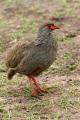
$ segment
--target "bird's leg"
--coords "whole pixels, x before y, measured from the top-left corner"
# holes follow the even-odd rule
[[[30,77],[29,76],[29,81],[31,89],[31,93],[32,92],[31,94],[34,98],[36,95],[36,90],[35,90],[32,82],[32,78]]]
[[[31,76],[32,79],[37,89],[37,92],[41,95],[42,95],[42,91],[37,81],[34,77],[35,76]]]

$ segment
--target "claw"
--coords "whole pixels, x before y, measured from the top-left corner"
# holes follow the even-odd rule
[[[44,93],[48,93],[48,91],[45,85],[42,87],[42,92]]]

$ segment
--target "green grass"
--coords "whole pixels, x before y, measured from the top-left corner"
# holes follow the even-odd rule
[[[59,120],[59,114],[60,113],[56,112],[54,114],[54,120]]]
[[[41,81],[41,76],[43,80],[45,79],[44,83],[46,84],[48,91],[48,93],[43,96],[38,97],[40,98],[35,98],[31,97],[31,89],[29,85],[26,81],[27,78],[23,76],[22,77],[18,76],[20,75],[14,76],[12,80],[8,80],[7,77],[7,73],[1,73],[0,71],[0,119],[3,120],[63,120],[67,120],[69,118],[71,120],[71,117],[74,117],[75,120],[76,112],[79,116],[80,102],[80,82],[79,78],[75,76],[75,79],[72,73],[72,70],[74,74],[79,64],[76,59],[77,59],[76,55],[67,49],[65,53],[61,50],[66,48],[63,47],[64,44],[68,46],[73,45],[73,39],[74,35],[72,36],[64,35],[63,38],[59,39],[58,41],[62,47],[63,48],[60,48],[61,51],[57,59],[51,67],[40,76],[39,81],[42,88],[43,84],[43,81]],[[37,25],[41,23],[38,21],[37,23],[37,18],[33,16],[39,16],[42,23],[44,18],[45,21],[45,17],[42,16],[46,16],[46,17],[51,14],[48,9],[48,7],[41,8],[43,7],[41,1],[40,4],[42,6],[38,6],[39,8],[36,7],[37,3],[35,6],[30,6],[26,7],[27,5],[28,4],[22,5],[23,1],[19,0],[8,0],[1,0],[1,8],[3,12],[0,15],[0,30],[1,28],[0,35],[0,53],[3,54],[4,49],[7,45],[7,49],[9,47],[7,42],[7,38],[10,43],[9,44],[10,46],[15,39],[16,43],[18,40],[22,40],[27,37],[26,36],[30,37],[30,34],[27,33],[35,33],[37,29]],[[68,15],[75,16],[75,13],[79,4],[75,3],[76,5],[72,8],[69,3],[73,1],[68,2],[68,0],[63,0],[60,9],[55,11],[54,16],[59,17],[63,17]],[[4,14],[6,9],[4,8],[10,8],[8,7],[12,8],[10,12],[8,14],[6,11],[6,15]],[[4,64],[0,63],[0,69],[6,69]],[[71,23],[66,23],[64,24],[68,27],[73,24]],[[53,8],[52,12],[53,12],[55,7],[58,8],[60,7],[58,5],[57,7],[53,5],[51,7]],[[64,25],[63,21],[61,24],[61,22],[57,24]],[[69,73],[69,76],[67,76],[67,73]],[[50,78],[46,78],[47,75]],[[67,68],[65,65],[68,64]],[[46,6],[46,1],[45,4]],[[17,8],[19,9],[14,9]],[[25,8],[26,10],[23,9]],[[29,10],[29,15],[28,13]],[[9,23],[8,21],[9,18]],[[61,79],[64,78],[66,79]]]
[[[36,32],[36,24],[33,20],[29,20],[25,18],[23,18],[22,23],[19,28],[17,28],[14,32],[10,33],[10,38],[11,36],[14,41],[15,39],[18,40],[22,38],[27,32],[32,32],[32,33]]]
[[[0,112],[3,116],[2,119],[4,120],[8,120],[9,118],[15,120],[20,119],[18,118],[23,118],[27,120],[29,119],[30,120],[38,120],[45,119],[52,120],[50,119],[54,118],[54,120],[58,120],[59,114],[57,112],[53,113],[50,113],[51,108],[55,105],[54,104],[53,100],[49,100],[48,95],[50,94],[54,94],[54,95],[59,93],[61,94],[60,90],[61,91],[63,91],[59,89],[62,89],[57,86],[55,86],[53,87],[48,89],[49,91],[49,93],[40,99],[36,98],[31,98],[31,90],[28,86],[27,88],[27,84],[25,85],[20,89],[19,83],[20,85],[24,79],[24,77],[21,77],[13,78],[11,81],[7,80],[6,76],[3,72],[3,74],[0,74],[0,98],[3,98],[5,99],[0,102]],[[9,108],[10,106],[11,110],[6,110],[8,106]],[[6,98],[6,97],[10,99],[9,100],[4,98]],[[14,102],[9,102],[12,101]],[[8,102],[10,103],[7,103]]]
[[[67,109],[71,107],[72,106],[71,102],[67,96],[60,96],[60,97],[57,102],[57,105],[61,107],[62,108]]]
[[[4,52],[3,51],[4,46],[1,40],[0,42],[0,52]]]
[[[6,21],[4,16],[1,14],[0,15],[0,28],[1,28],[7,25],[7,21]]]
[[[3,27],[7,25],[5,24],[7,24],[5,20],[1,19],[0,22],[0,27]]]
[[[3,0],[3,1],[6,5],[10,5],[17,2],[15,1],[17,0]]]

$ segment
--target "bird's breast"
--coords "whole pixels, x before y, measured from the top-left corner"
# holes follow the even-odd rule
[[[45,65],[46,67],[51,65],[54,60],[55,60],[57,52],[57,43],[53,41],[48,41],[47,43],[40,46],[39,47],[38,52],[37,50],[38,54],[39,60],[41,64]]]

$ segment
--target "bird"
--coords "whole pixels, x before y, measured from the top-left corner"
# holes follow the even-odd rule
[[[8,72],[7,73],[8,78],[9,80],[13,78],[13,76],[17,73],[22,74],[28,77],[29,82],[31,87],[31,95],[34,97],[38,95],[42,95],[43,93],[43,91],[40,86],[36,78],[39,75],[44,71],[49,68],[56,58],[57,50],[57,42],[56,38],[52,35],[52,31],[56,30],[57,29],[61,29],[57,26],[53,24],[55,23],[48,21],[41,25],[40,26],[35,39],[30,41],[29,40],[21,41],[18,42],[9,49],[6,55],[6,61],[5,63],[7,67]],[[34,87],[33,85],[34,83]]]

